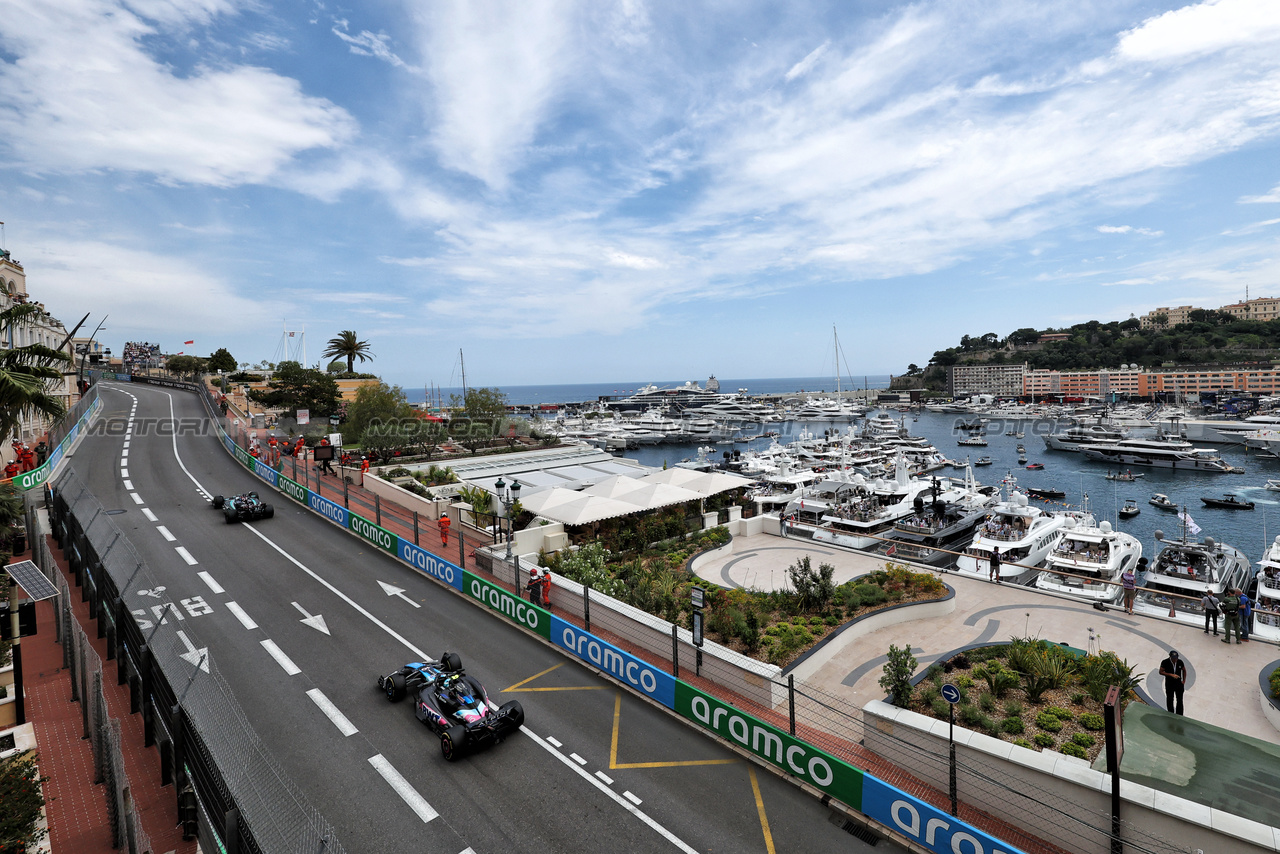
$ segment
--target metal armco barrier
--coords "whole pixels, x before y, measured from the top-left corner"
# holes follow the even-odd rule
[[[654,665],[530,603],[487,580],[397,537],[395,556],[484,605],[489,610],[534,633],[721,738],[889,828],[913,839],[921,847],[942,854],[1019,854],[1020,850],[812,745],[681,680]],[[249,471],[332,522],[382,547],[368,532],[391,532],[271,469],[272,477],[263,476],[262,467],[222,429],[213,401],[202,386],[201,396],[229,454]]]
[[[28,491],[44,484],[53,473],[81,432],[101,407],[101,402],[95,385],[49,432],[49,438],[52,443],[57,438],[53,449],[44,463],[30,471],[19,474],[12,479],[13,486],[21,491]]]

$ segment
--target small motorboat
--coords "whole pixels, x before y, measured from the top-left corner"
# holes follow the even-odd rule
[[[1025,433],[1021,431],[1020,431],[1015,434],[1016,438],[1020,439],[1025,438]]]
[[[1274,491],[1280,491],[1280,479],[1270,479],[1266,482],[1265,487],[1266,489]]]
[[[1113,473],[1109,471],[1105,477],[1106,480],[1122,482],[1134,482],[1138,479],[1144,477],[1144,473],[1139,473],[1135,474],[1130,471]]]
[[[1156,493],[1152,495],[1148,503],[1159,509],[1171,511],[1177,511],[1178,505],[1174,502],[1165,494]]]
[[[1132,518],[1140,514],[1140,510],[1134,499],[1126,499],[1124,506],[1118,512],[1119,518],[1124,519]]]
[[[986,438],[980,434],[972,435],[966,438],[958,440],[958,445],[965,446],[980,446],[984,447],[988,445]]]
[[[1201,500],[1206,506],[1219,509],[1246,510],[1253,510],[1255,506],[1254,502],[1241,500],[1233,494],[1224,494],[1223,498],[1212,498],[1202,497]]]
[[[1033,463],[1026,465],[1026,470],[1044,470],[1044,465],[1040,463]]]
[[[1022,490],[1027,493],[1030,497],[1048,500],[1059,500],[1063,499],[1067,496],[1064,491],[1054,488],[1044,488],[1026,487]]]
[[[1017,444],[1016,449],[1017,453],[1021,455],[1025,455],[1026,451],[1024,446],[1021,444]]]
[[[1012,430],[1008,430],[1004,435],[1008,437],[1013,437],[1016,435],[1016,431]]]
[[[992,459],[988,456],[983,456],[974,462],[974,466],[985,466],[992,465]]]
[[[1018,461],[1019,464],[1022,465],[1026,464],[1028,462],[1028,458],[1025,456],[1019,456]]]

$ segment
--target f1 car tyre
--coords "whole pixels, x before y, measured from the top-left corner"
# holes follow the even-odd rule
[[[223,508],[225,520],[227,524],[233,524],[238,522],[238,513],[234,507],[231,506],[227,506]]]
[[[263,508],[262,514],[263,518],[274,518],[274,509],[273,505],[269,504],[265,504]]]
[[[499,710],[500,714],[510,713],[510,719],[512,723],[512,728],[517,729],[523,725],[525,717],[521,703],[518,701],[512,700],[502,705]]]
[[[464,754],[466,739],[466,728],[461,725],[455,725],[448,728],[441,736],[441,752],[446,761],[456,761]]]
[[[393,702],[397,702],[405,696],[405,679],[403,675],[399,673],[393,673],[387,680],[386,689],[386,694],[389,701]]]
[[[225,497],[221,495],[216,495],[212,501],[212,505],[214,509],[222,509],[226,501]]]
[[[442,669],[449,672],[457,672],[463,670],[461,659],[457,653],[447,652],[442,655],[441,661]]]

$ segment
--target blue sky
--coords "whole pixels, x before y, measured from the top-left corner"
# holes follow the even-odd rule
[[[457,382],[457,351],[464,347],[470,385],[829,374],[833,323],[852,373],[895,373],[968,335],[1123,318],[1163,305],[1214,305],[1280,291],[1280,2],[1224,0],[1182,6],[1155,2],[710,2],[706,3],[403,1],[343,5],[327,0],[0,0],[0,218],[34,295],[66,321],[108,315],[106,344],[143,339],[203,354],[225,345],[242,361],[272,360],[284,328],[305,331],[311,361],[339,330],[355,329],[378,356],[369,368],[406,387]]]

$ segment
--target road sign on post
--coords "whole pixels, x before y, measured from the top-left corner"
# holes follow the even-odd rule
[[[942,686],[941,691],[942,698],[949,704],[949,797],[952,816],[958,816],[956,765],[956,755],[954,739],[954,727],[955,707],[961,698],[960,690],[956,685],[948,683]]]

